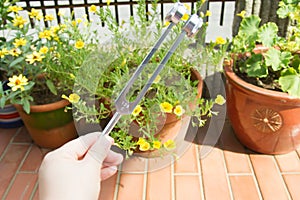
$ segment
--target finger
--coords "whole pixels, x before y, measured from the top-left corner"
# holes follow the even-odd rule
[[[77,160],[83,157],[91,147],[97,140],[100,134],[100,132],[92,132],[94,133],[87,134],[71,141],[67,143],[58,149],[57,150],[61,153],[63,153],[67,155],[72,157]]]
[[[104,159],[103,164],[104,168],[106,166],[116,166],[122,163],[123,159],[123,156],[122,155],[111,150],[108,153],[106,158]]]
[[[113,143],[113,139],[109,136],[100,134],[97,140],[88,151],[85,157],[85,160],[89,161],[91,160],[95,161],[99,164],[102,165],[102,164],[104,160],[107,156],[110,150],[110,148]]]
[[[117,171],[117,167],[115,166],[109,166],[111,167],[106,167],[101,169],[101,179],[102,181],[107,179],[114,175]]]

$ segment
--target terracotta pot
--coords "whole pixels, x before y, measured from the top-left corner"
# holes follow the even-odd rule
[[[248,83],[239,78],[232,70],[232,63],[228,63],[224,67],[226,78],[226,94],[228,115],[235,133],[240,142],[249,148],[257,152],[268,154],[281,154],[290,152],[300,147],[300,122],[299,118],[300,114],[300,99],[291,96],[286,93],[269,90],[258,87]]]
[[[27,129],[33,140],[38,146],[51,149],[59,147],[65,143],[77,137],[78,136],[76,130],[73,119],[71,111],[65,112],[64,111],[65,106],[69,105],[69,102],[66,100],[62,100],[57,102],[49,104],[41,105],[32,105],[30,108],[30,114],[25,113],[21,105],[15,104],[15,106],[19,113]]]

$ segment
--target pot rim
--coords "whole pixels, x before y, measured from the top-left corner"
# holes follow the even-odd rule
[[[260,95],[266,96],[270,96],[276,99],[283,100],[296,101],[300,102],[300,98],[295,97],[288,94],[288,93],[277,91],[267,89],[263,88],[260,87],[247,82],[242,79],[235,74],[232,68],[232,61],[229,62],[231,63],[224,64],[224,68],[225,74],[228,80],[233,81],[236,85],[245,90],[247,90],[256,93]]]
[[[62,99],[63,100],[59,100],[59,101],[47,104],[39,105],[30,105],[30,113],[33,112],[44,112],[53,111],[51,110],[62,108],[68,105],[70,105],[70,102],[68,100]],[[22,105],[18,104],[15,104],[13,105],[19,109],[22,109],[23,111],[23,109]]]

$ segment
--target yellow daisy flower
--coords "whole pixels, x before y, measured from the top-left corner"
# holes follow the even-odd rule
[[[91,5],[89,9],[90,12],[95,13],[97,11],[97,7],[95,5]]]
[[[77,94],[73,93],[68,96],[70,97],[68,97],[65,95],[64,94],[61,96],[62,98],[67,100],[71,103],[78,103],[80,99],[80,96]]]
[[[176,114],[178,116],[182,116],[183,115],[185,111],[182,107],[181,105],[177,105],[174,109],[174,114]]]
[[[153,142],[153,148],[156,149],[160,149],[161,147],[161,142],[157,140]]]
[[[9,78],[9,83],[7,85],[12,88],[12,91],[15,91],[19,89],[22,91],[24,90],[24,86],[28,84],[28,79],[24,76],[21,74],[18,76],[14,75],[14,76]]]
[[[52,14],[48,14],[46,15],[45,16],[45,21],[53,21],[54,20],[54,16]]]
[[[13,5],[15,6],[9,6],[7,11],[10,12],[18,13],[19,11],[23,10],[23,8],[19,6]]]
[[[9,54],[13,56],[18,57],[22,52],[20,49],[16,48],[12,49],[9,51]]]
[[[160,104],[160,108],[162,112],[168,113],[172,113],[173,107],[170,103],[166,102],[164,102]]]
[[[35,63],[36,62],[41,62],[44,57],[44,56],[41,55],[41,53],[34,51],[33,53],[26,56],[26,61],[30,63],[31,64]]]
[[[31,18],[35,18],[41,13],[39,11],[34,8],[33,9],[32,7],[31,12],[28,13],[29,17]]]
[[[44,54],[45,54],[49,51],[48,47],[44,46],[40,48],[39,53]]]
[[[82,21],[82,19],[81,18],[77,18],[76,21],[79,25]]]
[[[226,43],[226,40],[223,38],[219,36],[218,38],[217,36],[215,43],[221,45]]]
[[[145,142],[139,145],[139,150],[144,151],[146,151],[150,149],[150,144],[149,143],[145,141]]]
[[[212,15],[211,11],[208,10],[205,15],[208,17]]]
[[[107,6],[109,6],[111,1],[109,0],[107,0]]]
[[[170,139],[168,140],[163,144],[164,148],[168,150],[172,150],[172,149],[176,148],[176,143],[174,142],[175,141]]]
[[[9,51],[5,48],[4,48],[0,50],[0,58],[4,58],[5,56],[9,54]]]
[[[85,45],[83,41],[82,40],[78,40],[77,42],[76,40],[75,47],[75,48],[80,49],[82,49],[84,46]]]
[[[191,8],[189,4],[185,3],[184,2],[184,6],[187,10],[191,10]]]
[[[20,46],[25,46],[27,42],[26,39],[22,38],[18,39],[15,39],[13,43],[16,48],[18,48]]]
[[[142,111],[142,107],[139,105],[137,105],[133,111],[132,114],[134,116],[138,116],[141,111]]]
[[[186,12],[182,17],[181,19],[184,21],[187,21],[189,18],[189,16]]]
[[[16,15],[12,22],[13,22],[13,26],[21,28],[23,28],[24,24],[28,21],[21,16],[17,15]]]
[[[41,32],[39,32],[39,38],[44,39],[51,40],[51,38],[52,32],[49,30],[45,30]]]
[[[216,100],[215,98],[215,103],[219,105],[223,105],[226,101],[224,97],[221,95],[217,95]]]
[[[140,137],[137,143],[136,144],[140,145],[146,142],[146,140],[145,139]]]
[[[166,21],[164,25],[165,27],[170,25],[170,22],[168,21]]]

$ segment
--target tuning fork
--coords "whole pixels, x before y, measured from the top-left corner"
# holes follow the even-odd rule
[[[176,50],[179,45],[184,38],[185,34],[189,37],[193,37],[199,30],[203,24],[202,20],[198,15],[194,14],[190,16],[183,26],[180,34],[179,34],[170,48],[153,73],[139,93],[134,101],[129,102],[126,98],[126,96],[136,80],[140,75],[143,70],[160,46],[175,25],[179,23],[181,19],[188,11],[182,3],[176,2],[165,18],[170,24],[157,41],[151,50],[146,56],[142,62],[138,67],[131,78],[124,87],[118,96],[115,101],[115,105],[116,111],[113,116],[108,123],[101,134],[105,135],[110,133],[121,117],[122,115],[126,115],[131,114],[144,96],[152,84],[171,56]]]

